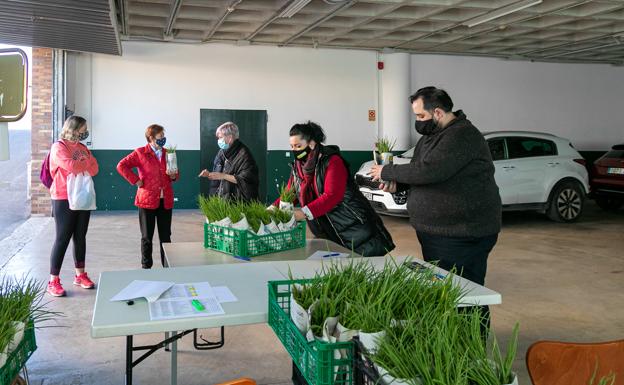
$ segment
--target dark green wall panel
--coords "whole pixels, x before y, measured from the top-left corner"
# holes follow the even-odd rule
[[[98,210],[130,210],[135,208],[134,203],[136,187],[129,184],[116,170],[117,163],[124,157],[129,154],[132,150],[93,150],[92,152],[98,161],[99,167],[99,174],[93,178],[96,191]],[[174,183],[174,195],[176,199],[175,207],[184,209],[197,208],[196,201],[199,190],[199,179],[197,175],[200,169],[199,151],[178,150],[178,164],[181,171],[180,180]]]
[[[134,198],[136,191],[136,187],[130,185],[117,173],[116,168],[117,162],[132,151],[130,150],[92,150],[93,154],[98,160],[100,171],[94,180],[97,196],[97,202],[98,210],[134,210]],[[199,179],[197,175],[202,168],[209,168],[213,165],[200,165],[200,150],[178,150],[178,161],[181,172],[179,181],[174,183],[175,207],[183,209],[193,209],[197,208],[196,198],[199,193]],[[278,197],[278,186],[289,178],[290,171],[289,164],[292,160],[292,156],[286,157],[288,151],[282,150],[267,151],[266,166],[267,202],[271,202]],[[349,162],[351,174],[355,173],[362,163],[372,159],[372,151],[343,151],[343,156]],[[602,155],[605,151],[579,151],[589,164]]]
[[[120,159],[129,154],[132,150],[93,150],[92,152],[98,161],[100,169],[99,174],[94,179],[97,197],[98,210],[130,210],[135,209],[134,202],[136,187],[132,186],[116,172],[116,166]],[[200,165],[200,150],[178,150],[178,159],[180,171],[180,180],[174,183],[175,208],[186,209],[195,209],[197,205],[196,200],[199,193],[199,185],[200,181],[197,175],[203,168],[209,168],[213,165]],[[278,197],[278,186],[289,178],[290,171],[289,163],[292,159],[292,155],[286,158],[287,151],[283,150],[277,151],[268,151],[266,160],[267,168],[266,172],[267,202],[271,202]],[[370,151],[344,151],[343,155],[350,165],[352,175],[362,163],[371,159],[372,155]]]

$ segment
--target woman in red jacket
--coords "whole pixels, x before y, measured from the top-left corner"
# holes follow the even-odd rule
[[[164,147],[166,140],[164,128],[156,123],[147,127],[145,134],[148,145],[136,149],[117,164],[117,171],[130,183],[137,186],[135,204],[139,209],[139,218],[141,233],[141,264],[144,269],[149,269],[153,266],[152,253],[153,246],[152,242],[155,226],[157,221],[160,242],[161,262],[165,267],[164,252],[161,244],[171,242],[171,227],[173,200],[172,182],[178,179],[178,172],[168,174],[166,164],[166,151]],[[134,167],[138,170],[138,175],[133,171]]]
[[[86,120],[78,116],[72,116],[65,121],[59,141],[53,144],[50,153],[50,170],[53,180],[50,191],[56,228],[56,237],[51,254],[50,280],[47,287],[47,291],[50,295],[59,297],[65,295],[59,276],[64,256],[70,241],[73,240],[73,252],[75,267],[75,276],[73,284],[86,289],[92,289],[94,284],[85,271],[86,238],[90,217],[90,210],[70,210],[67,191],[67,177],[71,174],[75,175],[85,172],[94,177],[98,172],[98,163],[86,146],[79,142],[89,137]]]

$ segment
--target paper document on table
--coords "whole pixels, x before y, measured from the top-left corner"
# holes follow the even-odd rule
[[[193,298],[208,298],[215,297],[212,286],[207,282],[197,282],[195,283],[175,284],[162,294],[162,296],[158,299],[163,300],[169,300]]]
[[[174,282],[158,281],[150,281],[134,280],[127,286],[111,299],[111,301],[124,301],[142,298],[146,298],[148,302],[154,302],[165,292],[174,285]]]
[[[160,300],[149,304],[150,320],[161,320],[194,317],[211,316],[225,314],[221,306],[215,297],[210,298],[192,299]]]
[[[350,256],[350,254],[348,253],[344,253],[328,251],[324,251],[320,250],[315,252],[306,259],[311,260],[322,260],[330,258],[346,258]]]
[[[219,315],[225,314],[212,287],[208,282],[196,282],[194,283],[175,284],[164,293],[161,298],[154,302],[149,304],[150,320],[156,320],[173,319],[191,317]]]
[[[219,303],[223,303],[236,302],[238,301],[237,297],[233,294],[229,288],[225,286],[221,286],[219,287],[213,287],[213,291]]]

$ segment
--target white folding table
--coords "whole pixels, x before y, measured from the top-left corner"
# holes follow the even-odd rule
[[[205,248],[203,242],[176,242],[172,243],[162,243],[165,254],[165,260],[168,267],[193,266],[208,265],[230,263],[247,263],[246,261],[235,258],[231,255],[218,251]],[[250,258],[253,262],[284,261],[304,260],[317,251],[338,252],[351,254],[351,251],[333,241],[313,238],[314,239],[307,239],[305,247],[293,249],[256,256]],[[353,257],[361,257],[354,252]]]
[[[181,267],[162,269],[102,272],[100,276],[90,334],[95,338],[126,336],[126,384],[132,385],[132,368],[157,350],[171,344],[171,385],[177,384],[177,340],[196,329],[262,323],[266,323],[268,318],[268,281],[288,279],[289,269],[295,278],[311,278],[321,268],[323,261],[277,261]],[[146,300],[136,300],[132,306],[124,302],[111,302],[110,299],[134,280],[170,281],[178,283],[201,282],[207,281],[213,286],[227,286],[239,301],[221,304],[226,314],[210,317],[201,317],[156,321],[150,321],[148,306]],[[462,303],[477,305],[492,305],[501,303],[501,294],[459,277],[455,277],[456,282],[466,290]],[[170,337],[158,344],[144,347],[133,347],[133,335],[169,332]],[[365,259],[379,267],[383,266],[385,259],[391,257],[376,257]],[[146,354],[133,361],[133,352],[138,350],[147,350]],[[397,261],[402,262],[406,257],[394,257]]]

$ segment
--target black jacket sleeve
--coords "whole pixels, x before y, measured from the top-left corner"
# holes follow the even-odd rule
[[[241,149],[240,157],[241,157],[235,174],[233,174],[237,182],[237,186],[241,195],[246,200],[251,200],[258,199],[259,195],[259,171],[256,163],[252,155],[247,148]]]
[[[477,129],[454,129],[442,135],[434,146],[428,147],[426,153],[415,154],[415,157],[410,164],[385,166],[382,171],[381,179],[389,181],[395,181],[399,183],[413,185],[424,185],[440,183],[450,178],[463,168],[478,155],[477,151],[481,148],[482,136]]]

